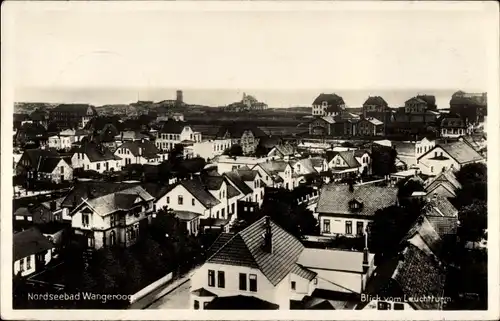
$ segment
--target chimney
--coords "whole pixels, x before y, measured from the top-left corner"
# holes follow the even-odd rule
[[[264,245],[264,250],[269,253],[272,253],[272,236],[271,225],[269,216],[266,216],[265,219],[265,226]]]
[[[121,135],[121,140],[123,143],[124,134],[122,130]]]
[[[363,272],[365,275],[368,271],[369,267],[369,263],[368,259],[369,255],[368,249],[366,246],[363,251],[363,257],[362,266]]]

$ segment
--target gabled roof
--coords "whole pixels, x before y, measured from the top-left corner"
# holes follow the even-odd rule
[[[97,112],[96,111],[95,107],[88,104],[60,104],[51,110],[51,112],[55,112],[74,113],[82,116],[86,116],[88,108],[90,107],[95,114]]]
[[[372,105],[378,106],[381,107],[388,107],[388,105],[386,101],[380,96],[369,96],[365,102],[364,101],[363,106]]]
[[[28,256],[43,252],[44,251],[52,249],[54,246],[37,228],[33,227],[32,228],[13,234],[13,261],[16,261]]]
[[[155,158],[159,157],[160,152],[154,143],[150,141],[146,140],[144,141],[128,141],[118,146],[117,150],[121,148],[127,149],[131,152],[133,156],[137,157],[138,156],[142,156],[147,159]]]
[[[323,116],[319,119],[321,119],[330,124],[332,124],[336,123],[336,122],[333,116]]]
[[[209,190],[218,190],[222,187],[223,183],[225,180],[223,176],[219,175],[216,176],[212,175],[202,175],[201,177],[200,175],[203,185]]]
[[[376,126],[383,125],[383,122],[375,118],[371,117],[367,118],[364,119],[364,120],[371,123],[372,124]]]
[[[138,184],[118,183],[105,182],[91,181],[79,181],[73,185],[73,187],[71,190],[61,203],[61,207],[70,207],[70,208],[78,206],[82,201],[82,199],[90,199],[100,197],[109,194],[124,190],[137,185]]]
[[[157,199],[157,200],[164,196],[166,194],[176,186],[174,184],[166,186],[164,185],[153,183],[143,183],[141,186],[151,195]]]
[[[319,157],[311,157],[310,160],[313,166],[316,167],[322,167],[326,159],[322,157],[317,156]]]
[[[52,173],[58,164],[62,161],[64,162],[64,160],[60,157],[56,158],[48,157],[45,157],[41,158],[39,163],[37,166],[37,171],[44,173]]]
[[[456,161],[461,164],[471,162],[481,161],[485,159],[473,148],[465,142],[458,141],[446,144],[441,144],[437,145],[426,153],[420,156],[419,159],[423,157],[428,154],[434,153],[435,149],[440,147],[451,157]]]
[[[439,257],[441,253],[442,245],[442,241],[438,234],[430,223],[425,216],[420,216],[411,228],[401,242],[408,242],[427,254],[427,255]]]
[[[284,156],[293,156],[296,152],[295,147],[289,144],[279,144],[274,147],[276,150],[278,152]],[[271,150],[268,155],[272,153],[270,152],[273,152],[273,150]]]
[[[458,211],[448,199],[444,197],[438,195],[431,197],[428,201],[426,205],[426,211],[427,215],[437,216],[456,217],[458,213]]]
[[[445,271],[439,266],[439,262],[410,243],[401,254],[401,260],[397,261],[397,265],[390,279],[397,282],[386,282],[376,293],[391,296],[390,286],[397,288],[399,293],[405,294],[407,297],[420,298],[431,296],[435,298],[442,298],[445,284]],[[416,309],[427,310],[437,310],[442,309],[442,302],[438,300],[417,300],[412,304]]]
[[[285,171],[286,168],[289,164],[290,166],[289,162],[282,160],[271,160],[273,161],[268,161],[257,164],[259,166],[268,174],[271,175],[280,173]]]
[[[196,178],[189,180],[183,180],[176,185],[181,185],[193,196],[199,201],[200,201],[205,208],[210,208],[220,203],[220,201],[215,198],[208,190],[203,184],[201,180]]]
[[[206,262],[211,263],[238,266],[244,266],[252,268],[259,269],[268,280],[275,286],[278,284],[291,272],[304,248],[301,242],[272,221],[268,220],[271,226],[272,240],[272,253],[265,251],[263,247],[263,235],[266,230],[266,217],[263,217],[235,235],[212,256]]]
[[[174,210],[173,213],[175,217],[182,221],[191,221],[196,218],[200,216],[201,216],[201,214],[189,211]]]
[[[134,207],[138,198],[142,201],[149,201],[153,199],[153,196],[148,193],[140,186],[135,186],[127,189],[122,190],[118,192],[109,194],[99,197],[87,200],[83,200],[85,201],[81,204],[85,204],[88,206],[97,214],[101,216],[106,216],[117,211],[121,210],[125,211],[129,210]]]
[[[40,163],[41,159],[48,158],[60,158],[60,155],[53,149],[29,149],[24,152],[24,153],[22,157],[26,158],[26,156],[29,160],[32,166],[35,167]]]
[[[443,172],[442,172],[434,177],[429,178],[425,183],[425,187],[426,191],[431,191],[436,186],[440,184],[441,183],[447,183],[455,190],[459,189],[463,186],[459,183],[451,169],[449,169]]]
[[[427,220],[440,237],[442,239],[449,235],[456,235],[458,226],[458,217],[442,216],[426,216]]]
[[[330,184],[323,187],[320,193],[316,212],[324,214],[353,214],[370,216],[374,215],[375,211],[393,205],[397,204],[397,195],[398,189],[395,187],[382,187],[371,185],[353,185],[353,192],[349,191],[349,185],[340,185]],[[362,208],[354,213],[349,207],[349,201],[355,200],[362,204]]]
[[[151,138],[149,136],[138,131],[122,131],[120,134],[115,136],[115,139],[126,140],[136,140],[147,139]]]
[[[406,101],[405,100],[405,104],[412,102],[419,103],[423,103],[427,105],[427,102],[424,100],[420,98],[414,97],[411,98]]]
[[[253,192],[251,188],[247,185],[237,171],[234,171],[230,172],[224,173],[224,177],[225,175],[236,187],[243,195],[247,195],[252,193]]]
[[[103,145],[99,145],[99,146],[94,143],[88,143],[84,144],[77,152],[78,152],[86,154],[90,161],[93,162],[112,160],[121,160],[121,158],[115,155],[107,148]]]
[[[317,172],[311,159],[309,158],[304,158],[306,159],[294,160],[290,162],[295,168],[298,163],[300,166],[300,171],[297,171],[297,174],[304,175],[310,174],[317,173]]]
[[[336,106],[345,105],[345,103],[342,97],[341,97],[336,94],[328,94],[320,93],[322,94],[318,95],[316,99],[314,100],[313,105],[320,105],[325,101],[327,102],[328,106]]]
[[[354,155],[354,151],[342,151],[338,153],[339,157],[341,157],[346,163],[349,168],[357,168],[361,166],[359,162],[356,159]]]
[[[162,126],[159,132],[161,133],[178,134],[182,133],[184,127],[189,126],[186,122],[173,120],[174,119],[170,119],[165,122],[163,122]]]

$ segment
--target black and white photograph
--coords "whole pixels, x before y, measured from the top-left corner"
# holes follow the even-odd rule
[[[498,4],[494,2],[308,2],[114,2],[5,1],[2,10],[2,318],[52,318],[65,311],[65,318],[106,318],[111,311],[140,318],[207,317],[231,318],[231,310],[248,310],[241,319],[266,310],[286,311],[292,318],[321,316],[366,319],[382,312],[386,320],[430,311],[443,320],[449,312],[456,318],[498,316],[498,128],[498,53]]]

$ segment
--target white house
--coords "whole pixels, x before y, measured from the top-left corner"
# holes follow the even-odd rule
[[[315,170],[319,173],[324,172],[328,170],[328,163],[326,159],[327,158],[316,156],[318,157],[311,157],[310,159],[312,163]]]
[[[233,157],[225,155],[221,155],[216,157],[212,161],[212,163],[217,164],[218,173],[222,174],[239,168],[246,167],[252,168],[256,165],[273,159],[274,158],[262,158],[242,156],[237,156]]]
[[[363,169],[362,165],[360,164],[355,156],[355,151],[344,151],[340,152],[335,152],[327,155],[329,159],[328,166],[336,178],[336,179],[340,179],[348,177],[352,175],[358,176]]]
[[[241,200],[258,203],[259,207],[262,204],[264,196],[264,185],[261,176],[258,171],[245,168],[240,168],[240,169],[225,173],[224,172],[224,176],[227,177],[229,183],[240,192],[241,196]]]
[[[119,146],[113,154],[121,159],[121,166],[125,166],[129,164],[158,164],[168,159],[168,154],[159,150],[154,143],[147,140],[140,141],[127,141]]]
[[[355,186],[328,184],[321,189],[316,211],[318,215],[321,236],[336,236],[359,237],[363,235],[365,227],[372,221],[372,217],[377,210],[393,205],[397,205],[397,188],[393,187],[382,187],[371,185],[353,185]]]
[[[157,133],[157,137],[155,143],[158,149],[168,151],[173,149],[175,145],[180,144],[187,145],[191,145],[197,142],[201,142],[201,133],[193,131],[191,127],[186,123],[182,121],[177,121],[170,119],[168,121],[164,122],[162,127]]]
[[[107,171],[120,171],[122,167],[122,159],[119,157],[113,154],[110,150],[103,146],[97,146],[91,143],[88,143],[73,154],[71,160],[73,168],[81,168],[84,170],[91,170],[96,171],[100,173]]]
[[[26,276],[32,274],[37,271],[39,271],[51,261],[52,257],[52,253],[54,246],[37,228],[33,227],[32,228],[13,234],[13,274],[15,275]]]
[[[355,158],[361,166],[359,168],[359,173],[361,174],[366,173],[364,174],[371,175],[372,173],[372,160],[371,156],[369,152],[365,150],[358,150],[354,151],[354,156]]]
[[[66,181],[71,181],[73,178],[73,168],[62,158],[40,158],[39,165],[36,170],[38,173],[38,179],[47,179],[51,181],[56,183],[60,183]]]
[[[295,173],[294,168],[291,162],[286,161],[282,160],[272,160],[270,161],[262,162],[254,166],[252,169],[258,171],[263,179],[264,183],[269,187],[279,188],[282,187],[289,190],[292,190],[299,185],[300,176]]]
[[[226,226],[234,221],[237,216],[237,206],[236,202],[240,199],[241,195],[232,185],[227,183],[226,179],[222,176],[208,176],[204,177],[195,177],[194,179],[181,181],[177,183],[163,196],[156,201],[156,209],[166,207],[175,211],[187,211],[199,214],[202,223],[213,224],[208,222],[215,222],[216,226]]]
[[[201,157],[207,160],[211,160],[215,157],[221,155],[227,149],[231,147],[231,139],[214,139],[216,140],[211,140],[200,142],[193,143],[193,145],[186,147],[189,151],[188,154],[193,157]]]
[[[193,308],[210,309],[210,305],[223,298],[240,296],[245,296],[247,300],[261,299],[271,306],[279,305],[279,309],[290,309],[290,300],[301,300],[304,296],[311,295],[315,288],[316,273],[307,270],[296,263],[304,248],[300,241],[286,232],[268,218],[264,217],[238,233],[231,236],[224,234],[217,240],[209,251],[209,257],[205,264],[196,270],[191,279],[191,288],[195,290],[191,292],[190,306]],[[201,288],[208,291],[214,295],[208,298],[199,296]],[[207,302],[202,306],[199,302]]]
[[[418,158],[433,148],[436,144],[435,140],[424,137],[420,140],[412,141],[396,142],[392,142],[393,147],[396,149],[397,155],[398,158],[405,163],[408,168],[412,168],[416,166]]]
[[[136,243],[140,236],[143,228],[140,223],[149,222],[153,209],[154,197],[147,192],[140,186],[134,186],[122,189],[115,192],[107,193],[96,190],[85,198],[81,198],[78,205],[71,211],[71,225],[75,235],[80,236],[89,248],[96,249],[104,247],[117,245],[127,247]],[[94,198],[93,193],[97,194]]]
[[[90,131],[81,129],[77,129],[75,130],[71,129],[67,129],[62,131],[57,135],[49,137],[48,142],[49,147],[57,149],[65,149],[67,150],[71,148],[73,144],[79,142],[90,133]]]
[[[463,165],[474,163],[484,163],[485,161],[484,157],[468,144],[462,141],[457,142],[437,145],[424,154],[419,157],[417,161],[417,165],[421,172],[429,176],[435,176],[450,169],[457,172]]]

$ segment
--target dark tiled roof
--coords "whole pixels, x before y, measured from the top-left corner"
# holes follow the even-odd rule
[[[397,200],[397,193],[398,189],[394,187],[381,187],[370,185],[353,185],[354,191],[350,193],[348,185],[340,185],[328,184],[321,190],[317,208],[317,213],[346,214],[368,215],[369,216],[374,215],[375,211],[396,204]],[[362,204],[362,208],[354,213],[349,207],[349,201],[356,200]]]
[[[414,224],[410,229],[404,238],[402,242],[408,242],[412,244],[417,247],[428,255],[434,255],[438,258],[440,256],[442,247],[442,241],[437,232],[430,223],[425,216],[420,216]]]
[[[225,181],[223,176],[203,175],[201,176],[203,184],[208,190],[219,190],[222,186],[223,182]]]
[[[367,99],[362,106],[373,105],[381,107],[388,107],[388,105],[386,101],[380,96],[371,96],[367,98]]]
[[[266,148],[270,149],[282,143],[282,138],[279,136],[265,136],[261,138],[259,143]]]
[[[455,142],[447,144],[443,144],[439,145],[439,146],[458,162],[463,163],[483,160],[484,158],[475,150],[471,146],[466,143],[458,141],[459,142]],[[429,153],[433,152],[432,149]]]
[[[424,101],[427,104],[428,108],[433,108],[437,107],[436,104],[436,99],[434,95],[417,95],[416,98],[417,98]]]
[[[244,182],[238,173],[239,172],[234,171],[232,172],[223,173],[241,192],[244,196],[253,192],[251,188]]]
[[[240,192],[234,187],[232,185],[228,184],[227,187],[227,198],[229,199],[234,197],[240,195]]]
[[[99,146],[93,143],[89,143],[85,144],[80,148],[78,152],[85,153],[91,162],[103,161],[112,160],[121,160],[121,158],[117,156],[114,155],[109,149],[102,145]]]
[[[286,167],[290,163],[282,160],[276,160],[272,161],[268,161],[257,164],[259,165],[263,168],[265,172],[271,175],[280,173],[285,171]]]
[[[175,187],[175,185],[169,185],[167,186],[159,184],[153,183],[143,183],[141,186],[150,194],[157,199],[161,198],[162,197]]]
[[[220,203],[208,190],[203,184],[200,179],[196,179],[189,180],[185,180],[178,183],[183,186],[190,193],[207,208],[210,208]]]
[[[270,220],[272,236],[272,254],[263,249],[263,238],[262,236],[265,232],[265,216],[237,234],[216,252],[207,262],[211,263],[250,267],[259,269],[273,285],[276,285],[294,269],[295,264],[304,248],[301,242],[293,236],[288,233]]]
[[[89,199],[98,197],[124,190],[136,185],[138,184],[118,183],[105,182],[87,181],[80,181],[75,184],[72,189],[65,198],[61,204],[61,207],[69,207],[78,206],[82,201],[82,199]],[[76,204],[72,204],[74,200]]]
[[[46,158],[57,158],[61,156],[53,149],[30,149],[25,151],[25,156],[22,157],[28,157],[28,158],[33,167],[37,167],[41,159]]]
[[[209,257],[209,258],[214,254],[223,246],[236,235],[234,233],[230,233],[222,232],[217,238],[214,242],[209,248],[207,252],[207,257]]]
[[[176,134],[180,134],[183,130],[185,126],[189,126],[186,122],[180,121],[176,121],[172,119],[167,120],[169,121],[164,122],[159,132],[162,133]]]
[[[448,235],[456,235],[458,226],[458,217],[434,216],[426,216],[427,220],[437,233],[440,237],[442,239]]]
[[[336,94],[326,94],[322,93],[314,100],[313,105],[321,105],[325,100],[329,106],[337,106],[344,105],[345,103],[342,97],[341,97]]]
[[[427,191],[434,189],[434,187],[440,183],[445,183],[443,182],[449,183],[453,190],[459,189],[461,188],[461,184],[460,184],[451,170],[447,170],[447,171],[441,173],[435,177],[431,178],[427,181],[426,182],[425,187]]]
[[[339,156],[342,157],[347,164],[349,168],[357,168],[361,166],[357,160],[356,159],[354,153],[354,151],[343,151],[338,153]]]
[[[450,217],[457,216],[458,211],[448,199],[444,197],[440,196],[434,196],[436,197],[431,197],[426,205],[427,213],[428,215],[439,216],[445,216]]]
[[[22,258],[48,250],[54,247],[52,243],[35,227],[13,234],[13,260],[16,261]]]
[[[291,156],[295,154],[296,153],[295,149],[292,145],[288,144],[278,144],[280,145],[276,145],[275,147],[277,151],[278,152],[284,156]]]
[[[325,158],[321,157],[314,157],[310,158],[310,159],[314,167],[322,167],[325,160]]]
[[[256,176],[258,175],[258,171],[247,169],[243,169],[241,168],[237,170],[237,172],[243,181],[254,181]],[[247,166],[246,168],[248,168]]]
[[[275,310],[279,309],[279,305],[274,304],[267,301],[265,301],[253,296],[248,296],[239,295],[235,296],[217,297],[207,304],[205,309],[212,310]]]
[[[136,157],[141,155],[147,159],[153,158],[157,158],[159,153],[158,149],[153,142],[147,140],[142,142],[140,141],[129,141],[122,144],[118,147],[118,149],[122,148],[129,149],[133,156],[137,156]],[[138,150],[141,149],[141,151]]]
[[[217,295],[211,292],[204,288],[201,288],[191,291],[191,295],[192,294],[199,297],[216,297]]]
[[[129,186],[129,188],[98,197],[87,200],[86,203],[91,206],[92,210],[96,213],[101,216],[105,216],[114,212],[121,210],[129,210],[135,206],[135,202],[137,198],[148,201],[153,199],[152,195],[146,192],[142,187],[137,185],[138,186]]]
[[[47,158],[45,157],[40,159],[40,162],[37,168],[38,171],[44,173],[52,173],[56,167],[62,159],[61,157],[55,158],[51,158],[53,157]]]

